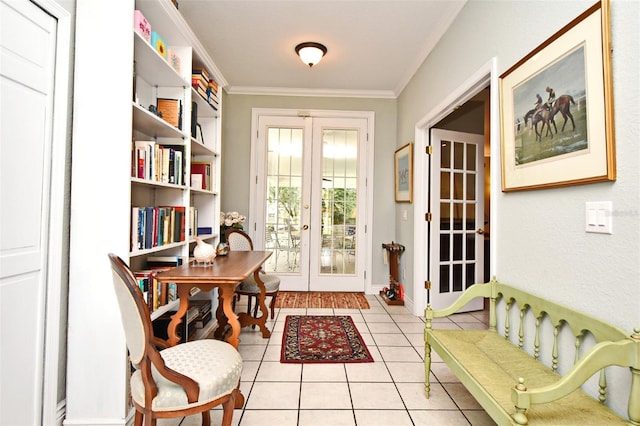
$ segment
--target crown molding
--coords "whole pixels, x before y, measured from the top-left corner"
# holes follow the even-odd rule
[[[318,97],[333,97],[356,98],[372,98],[397,99],[397,94],[390,90],[355,90],[333,89],[319,89],[297,88],[267,87],[235,86],[227,86],[223,88],[228,94],[235,95],[260,95],[283,96]]]

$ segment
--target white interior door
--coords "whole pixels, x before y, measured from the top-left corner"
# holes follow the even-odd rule
[[[43,386],[45,301],[47,280],[47,256],[51,159],[53,87],[56,44],[56,20],[28,1],[4,2],[0,3],[0,112],[0,140],[1,144],[0,191],[1,230],[0,247],[0,349],[0,424],[40,424]]]
[[[257,152],[255,206],[250,210],[256,212],[255,242],[274,252],[265,265],[265,269],[280,276],[282,290],[310,291],[364,291],[365,285],[366,174],[366,156],[362,155],[367,143],[367,120],[362,118],[328,117],[321,118],[273,116],[259,116],[258,136],[253,149]]]
[[[438,129],[431,129],[431,144],[433,148],[430,163],[430,204],[431,219],[429,226],[428,280],[432,283],[428,301],[434,309],[444,308],[454,302],[464,290],[473,284],[484,281],[484,161],[483,154],[484,136]],[[482,299],[477,299],[466,306],[466,311],[482,309],[483,305]]]

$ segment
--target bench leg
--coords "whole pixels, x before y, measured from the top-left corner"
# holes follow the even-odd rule
[[[640,425],[640,370],[630,367],[632,375],[632,383],[628,406],[628,413],[629,419],[631,424],[636,425]]]
[[[428,400],[430,393],[430,378],[431,356],[431,347],[428,342],[427,335],[425,331],[425,354],[424,358],[425,370],[425,395]]]

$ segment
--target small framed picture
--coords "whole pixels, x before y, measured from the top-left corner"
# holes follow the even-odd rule
[[[395,201],[410,203],[412,202],[413,187],[413,144],[410,142],[395,151],[394,159],[395,171]]]

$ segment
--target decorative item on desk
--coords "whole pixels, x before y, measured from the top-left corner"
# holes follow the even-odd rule
[[[222,242],[219,242],[216,248],[216,255],[221,256],[226,256],[230,252],[230,248],[228,243],[224,241],[220,241]]]
[[[231,211],[226,213],[221,211],[220,216],[220,242],[226,242],[225,235],[227,229],[233,228],[243,230],[243,224],[246,220],[245,216],[241,215],[236,211]]]
[[[216,251],[212,245],[204,242],[203,240],[196,236],[196,245],[193,251],[194,258],[198,266],[206,266],[210,265],[213,260],[216,256]]]
[[[148,42],[150,42],[151,38],[151,26],[140,10],[135,10],[134,15],[134,30]]]
[[[166,60],[167,60],[167,55],[168,55],[166,43],[165,41],[156,31],[152,31],[151,34],[151,44],[159,54],[162,57]]]

